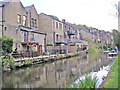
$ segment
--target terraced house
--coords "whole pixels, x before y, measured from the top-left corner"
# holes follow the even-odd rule
[[[65,19],[64,19],[61,21],[55,17],[47,14],[43,13],[38,14],[36,9],[34,5],[24,7],[20,1],[21,0],[9,0],[9,2],[0,2],[0,35],[8,37],[13,38],[13,51],[17,50],[18,53],[25,57],[38,56],[44,54],[52,54],[61,53],[59,54],[66,53],[74,53],[84,49],[88,49],[88,44],[87,40],[91,38],[92,42],[98,42],[106,44],[111,44],[111,40],[112,36],[110,32],[106,32],[99,30],[95,28],[91,28],[82,30],[83,29],[79,30],[78,29],[66,23]]]
[[[59,53],[74,53],[80,50],[81,46],[82,42],[83,43],[81,39],[80,41],[81,37],[80,35],[82,34],[77,29],[67,24],[66,23],[64,18],[62,21],[61,21],[54,17],[50,15],[44,14],[46,13],[42,13],[40,14],[39,15],[39,26],[40,30],[46,33],[47,33],[47,45],[48,51],[50,54],[54,54],[58,52]]]
[[[64,35],[64,39],[68,40],[67,41],[68,54],[69,53],[74,53],[78,51],[84,47],[82,47],[83,43],[82,36],[79,30],[78,29],[67,24],[66,23],[64,19],[62,20],[63,24],[64,27],[63,28]]]
[[[46,51],[46,33],[40,32],[38,25],[38,23],[39,21],[37,12],[34,6],[34,5],[28,7],[24,7],[20,1],[21,0],[10,0],[10,2],[0,2],[0,21],[2,21],[1,25],[0,25],[2,36],[4,36],[8,37],[13,38],[13,51],[16,50],[24,56],[37,56],[43,54],[41,53]]]
[[[64,35],[63,32],[63,23],[59,20],[51,16],[44,13],[40,13],[42,14],[39,14],[39,26],[40,30],[46,33],[47,33],[47,48],[49,53],[52,54],[59,52],[60,53],[65,53],[66,51],[67,38],[66,40],[63,35]]]

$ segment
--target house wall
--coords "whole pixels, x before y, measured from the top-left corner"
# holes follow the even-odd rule
[[[2,19],[2,7],[0,7],[0,37],[2,37],[2,21],[1,23]]]
[[[26,11],[25,10],[20,2],[9,2],[4,6],[3,11],[3,17],[4,15],[3,20],[5,20],[4,24],[3,31],[4,36],[8,37],[13,38],[13,50],[15,50],[16,46],[18,47],[18,51],[21,51],[23,47],[22,48],[21,41],[23,38],[23,34],[17,27],[18,25],[22,25],[23,22],[21,18],[21,24],[18,24],[17,21],[17,15],[20,14],[22,19],[23,14],[24,15],[26,15]]]
[[[28,11],[27,17],[28,21],[27,19],[28,25],[28,27],[30,27],[36,30],[39,30],[38,24],[39,26],[38,20],[39,20],[37,12],[33,4],[30,9]],[[37,20],[37,27],[32,27],[31,24],[31,18],[33,18]],[[31,13],[31,14],[30,15],[30,13]]]
[[[42,33],[43,32],[47,33],[47,43],[49,44],[53,44],[54,43],[53,40],[53,26],[52,22],[53,22],[51,18],[48,16],[41,13],[39,16],[39,29]]]
[[[9,2],[4,6],[3,11],[4,11],[3,14],[4,18],[2,19],[5,20],[3,30],[4,36],[8,37],[13,38],[13,52],[16,48],[17,46],[18,50],[17,48],[18,52],[24,51],[26,50],[26,46],[21,44],[22,41],[23,43],[24,39],[24,31],[21,31],[18,27],[18,25],[23,25],[23,17],[24,15],[27,16],[27,23],[25,27],[29,27],[30,29],[30,20],[29,16],[31,11],[31,17],[36,19],[37,21],[37,28],[35,27],[31,27],[32,29],[39,30],[40,32],[38,25],[38,19],[39,21],[37,13],[34,7],[34,6],[29,9],[28,14],[27,12],[20,1],[18,0],[17,1],[19,2]],[[37,38],[40,46],[41,45],[42,45],[42,49],[44,52],[44,39],[45,35],[41,34],[34,33],[34,38]],[[17,18],[18,14],[21,15],[21,23],[19,23],[17,22]],[[37,50],[37,46],[36,48],[32,47],[32,50],[36,51]]]

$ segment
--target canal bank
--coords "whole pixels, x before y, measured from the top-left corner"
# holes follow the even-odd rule
[[[112,67],[109,73],[103,82],[99,87],[100,88],[118,88],[118,81],[119,77],[118,79],[118,74],[120,67],[119,68],[118,70],[118,66],[120,66],[120,64],[119,62],[118,64],[119,60],[118,62],[119,58],[118,57],[120,57],[120,51],[116,59],[113,61]]]
[[[90,54],[86,54],[80,53],[82,54],[76,57],[68,58],[67,58],[59,60],[54,60],[56,61],[41,64],[37,64],[29,66],[24,68],[24,67],[17,70],[10,71],[6,72],[3,72],[2,78],[2,82],[3,88],[65,88],[66,86],[65,84],[66,82],[71,83],[78,79],[78,77],[79,77],[87,73],[94,72],[95,72],[99,71],[101,67],[106,66],[109,64],[111,64],[110,60],[108,59],[108,55],[105,53],[95,53],[94,55],[89,53]]]
[[[86,52],[84,51],[80,51],[82,52],[71,53],[65,54],[61,54],[47,55],[36,57],[24,58],[20,58],[16,59],[11,57],[5,58],[4,55],[1,60],[2,60],[4,66],[3,67],[3,71],[11,70],[16,69],[23,68],[21,67],[26,67],[31,65],[40,64],[44,63],[51,62],[62,59],[69,58],[81,55],[86,54]],[[9,58],[9,62],[8,63],[8,58]]]

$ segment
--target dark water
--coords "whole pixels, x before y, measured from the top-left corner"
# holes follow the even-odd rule
[[[45,64],[40,64],[34,65],[30,67],[24,68],[18,70],[7,72],[3,72],[2,77],[2,87],[5,88],[62,88],[66,87],[65,83],[67,82],[70,83],[74,82],[77,78],[84,74],[88,72],[94,71],[98,71],[100,68],[101,67],[107,65],[111,63],[109,59],[108,60],[108,55],[103,53],[88,54],[82,53],[82,51],[80,56],[66,59],[60,60]]]

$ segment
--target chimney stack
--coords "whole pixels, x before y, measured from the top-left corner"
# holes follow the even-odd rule
[[[62,19],[62,22],[65,23],[65,19]]]

